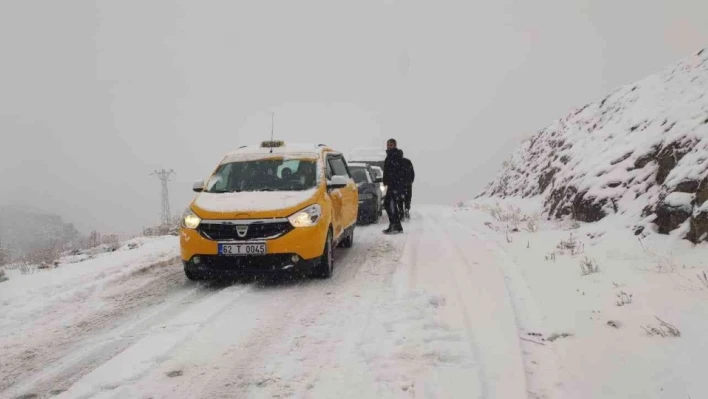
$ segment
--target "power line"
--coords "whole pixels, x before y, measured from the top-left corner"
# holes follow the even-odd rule
[[[171,213],[169,199],[168,183],[172,174],[176,173],[171,169],[167,170],[163,169],[161,170],[156,170],[150,175],[157,175],[159,180],[161,181],[162,192],[161,199],[161,222],[164,226],[170,224],[171,220]]]

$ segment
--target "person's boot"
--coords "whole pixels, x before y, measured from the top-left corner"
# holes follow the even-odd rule
[[[389,223],[389,225],[387,229],[383,230],[383,233],[386,234],[390,234],[392,233],[394,229],[392,228],[394,227],[392,223]]]
[[[401,223],[399,222],[397,222],[394,231],[396,233],[403,233],[403,228]]]

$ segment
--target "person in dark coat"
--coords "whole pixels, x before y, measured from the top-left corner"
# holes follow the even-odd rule
[[[404,188],[403,186],[404,195],[401,208],[402,210],[403,219],[410,219],[410,212],[412,197],[412,186],[414,182],[415,178],[415,173],[413,165],[411,161],[407,158],[403,157],[402,160],[404,171]],[[401,149],[401,156],[403,156],[403,152]]]
[[[387,188],[386,196],[384,201],[389,220],[389,227],[383,231],[386,234],[400,233],[404,231],[401,224],[401,215],[400,205],[405,196],[404,191],[406,177],[402,153],[397,147],[397,143],[395,139],[389,139],[387,143],[387,156],[384,162],[384,170],[383,183]]]

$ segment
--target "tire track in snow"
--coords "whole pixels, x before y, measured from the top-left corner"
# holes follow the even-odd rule
[[[446,262],[449,260],[442,255],[438,260],[439,261],[441,257],[448,276],[447,283],[454,288],[454,294],[457,299],[457,305],[462,309],[456,314],[461,318],[467,337],[467,342],[473,355],[480,363],[477,369],[477,379],[480,389],[479,395],[483,398],[487,398],[489,390],[487,375],[484,364],[481,360],[481,351],[475,337],[472,323],[470,319],[470,311],[466,305],[465,300],[452,267],[453,262]],[[444,244],[444,235],[441,229],[437,225],[433,223],[430,217],[423,214],[423,225],[427,227],[423,230],[428,233],[425,240]],[[451,253],[448,246],[448,251],[440,251],[449,256]],[[416,246],[416,250],[421,251],[424,249],[420,246]],[[446,245],[442,245],[437,249],[443,249]],[[417,256],[416,259],[421,258],[421,256]],[[432,266],[431,262],[427,266]]]
[[[333,278],[328,280],[316,280],[304,279],[280,284],[256,283],[248,293],[229,305],[213,319],[203,323],[187,338],[182,340],[152,364],[149,370],[126,381],[115,381],[110,397],[134,396],[134,392],[155,391],[155,397],[161,397],[167,392],[178,392],[180,396],[199,397],[217,397],[246,395],[254,386],[258,389],[290,390],[262,371],[270,360],[268,356],[279,343],[284,342],[298,332],[306,332],[328,309],[328,303],[338,290],[346,290],[351,281],[360,275],[359,271],[370,255],[367,242],[372,240],[373,235],[364,235],[364,239],[356,242],[352,249],[336,249],[337,262]],[[180,370],[181,378],[169,378],[164,376],[171,370]],[[165,325],[176,329],[174,320]]]
[[[479,374],[483,397],[506,398],[526,397],[526,382],[514,311],[508,298],[503,276],[499,270],[494,259],[489,257],[479,241],[474,239],[470,242],[469,235],[456,234],[457,229],[454,224],[447,222],[435,208],[423,208],[422,217],[426,235],[422,240],[426,242],[437,242],[437,259],[426,266],[444,267],[450,275],[448,285],[455,288],[457,304],[459,315],[448,314],[449,321],[458,317],[468,332],[471,347],[481,364]],[[443,293],[445,288],[431,278],[420,277],[421,284],[431,290]]]
[[[497,255],[500,261],[510,299],[515,313],[520,334],[525,331],[533,332],[546,331],[543,327],[543,319],[540,309],[534,300],[529,286],[521,272],[517,263],[506,251],[485,233],[464,224],[454,216],[447,219],[472,236],[481,238],[487,249]],[[552,348],[546,347],[540,348],[534,343],[520,340],[520,344],[524,357],[528,388],[531,396],[541,398],[547,398],[554,394],[560,395],[556,388],[560,386],[557,371],[557,354]]]
[[[23,376],[29,376],[13,385],[8,391],[17,395],[30,393],[43,397],[49,396],[51,391],[63,391],[80,378],[137,341],[154,324],[181,310],[185,303],[202,299],[216,293],[206,285],[191,287],[185,283],[181,265],[175,263],[158,269],[151,267],[147,268],[149,273],[134,273],[120,281],[120,285],[136,285],[135,289],[127,291],[118,291],[103,298],[107,305],[95,313],[88,314],[76,323],[64,327],[69,331],[61,331],[62,335],[52,334],[46,335],[50,343],[40,350],[43,356],[22,363]]]
[[[362,270],[379,254],[371,249],[375,241],[372,231],[375,226],[357,227],[365,234],[357,234],[361,239],[355,242],[354,247],[345,250],[335,267],[335,272],[332,279],[316,281],[306,287],[306,292],[294,290],[287,293],[297,295],[296,299],[284,298],[291,305],[283,312],[275,311],[273,317],[277,322],[263,323],[269,331],[274,330],[263,340],[258,335],[249,337],[245,346],[249,348],[245,353],[232,353],[235,357],[234,366],[223,370],[212,379],[218,387],[209,391],[203,398],[219,398],[232,395],[239,397],[278,397],[294,395],[299,391],[301,395],[317,383],[318,376],[302,365],[312,363],[322,368],[334,354],[334,344],[342,338],[323,331],[321,322],[334,312],[340,304],[353,296],[352,288],[361,286],[354,281],[362,279],[370,283],[372,278],[366,270]],[[302,371],[286,378],[282,378],[289,372],[279,364],[293,358],[296,353],[300,353],[299,364]]]

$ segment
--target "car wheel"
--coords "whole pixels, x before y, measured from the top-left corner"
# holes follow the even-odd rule
[[[186,278],[192,281],[199,281],[205,279],[185,269],[184,271]]]
[[[350,248],[353,246],[354,240],[354,233],[355,229],[353,225],[350,233],[342,242],[341,246],[344,248]]]
[[[372,215],[369,220],[370,224],[377,224],[381,215],[380,212],[379,212],[372,214]]]
[[[319,260],[317,266],[315,270],[315,276],[321,278],[331,278],[333,271],[333,241],[332,232],[333,231],[329,230],[325,244],[324,251]]]

